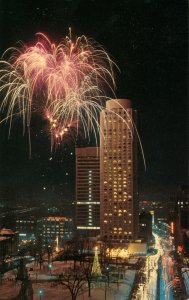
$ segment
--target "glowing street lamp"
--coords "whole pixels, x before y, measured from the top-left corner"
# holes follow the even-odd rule
[[[108,266],[107,265],[105,269],[107,273],[108,285],[109,288],[109,273],[110,267]]]
[[[49,267],[50,275],[52,275],[51,272],[52,268],[52,264],[49,264],[48,267]]]
[[[47,251],[48,257],[48,262],[50,263],[52,252],[51,245],[48,245]]]
[[[39,289],[38,290],[39,299],[41,300],[43,295],[44,295],[44,290],[41,288]]]

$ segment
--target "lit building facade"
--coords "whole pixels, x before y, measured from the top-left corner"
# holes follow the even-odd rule
[[[48,216],[50,217],[43,218],[39,225],[37,226],[41,227],[39,229],[41,232],[42,238],[42,242],[44,246],[47,245],[56,245],[58,239],[59,244],[60,246],[64,243],[62,242],[69,240],[73,238],[74,231],[73,220],[74,219],[62,216]]]
[[[97,236],[100,232],[100,169],[99,148],[95,147],[87,147],[85,148],[76,148],[76,226],[77,230],[81,235],[88,236]]]
[[[100,121],[101,130],[100,143],[100,191],[101,203],[100,230],[101,238],[115,244],[124,243],[135,240],[137,238],[139,213],[137,195],[137,166],[136,157],[137,151],[136,134],[133,123],[136,123],[136,111],[132,109],[130,100],[122,99],[110,100],[106,102],[106,108],[101,112]]]
[[[36,239],[37,223],[36,217],[32,216],[18,216],[18,217],[16,220],[16,229],[19,233],[19,241],[22,242],[33,241]]]

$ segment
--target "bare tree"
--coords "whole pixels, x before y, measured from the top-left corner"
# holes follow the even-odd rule
[[[71,298],[72,300],[76,300],[77,296],[79,292],[82,288],[86,282],[86,276],[84,273],[82,268],[76,266],[74,269],[68,269],[66,272],[59,275],[59,282],[68,289],[71,295]]]
[[[88,286],[88,296],[91,297],[91,284],[94,279],[94,274],[92,274],[92,270],[93,260],[94,257],[92,251],[94,247],[94,241],[92,241],[88,238],[77,237],[66,243],[64,247],[64,253],[62,258],[72,259],[74,263],[73,265],[73,269],[69,269],[64,273],[60,275],[60,283],[65,286],[69,289],[72,296],[72,300],[76,299],[76,297],[79,291],[83,286],[86,282]]]
[[[94,279],[94,277],[92,273],[92,262],[88,262],[90,263],[85,263],[83,266],[83,272],[85,276],[88,286],[88,297],[91,297],[91,284]]]
[[[101,265],[111,264],[110,263],[112,258],[111,257],[111,251],[113,247],[113,245],[107,240],[105,239],[101,242],[100,247],[100,259]]]
[[[74,269],[76,266],[78,261],[80,264],[80,265],[84,262],[87,257],[88,259],[90,254],[92,258],[91,251],[94,247],[93,242],[92,244],[88,238],[77,237],[75,238],[74,238],[70,241],[66,242],[64,246],[64,251],[62,257],[62,259],[66,259],[73,260],[74,262]]]

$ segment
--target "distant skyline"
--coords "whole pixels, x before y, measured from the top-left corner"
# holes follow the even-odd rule
[[[65,1],[48,1],[0,0],[0,56],[7,47],[15,46],[20,39],[25,43],[31,43],[34,38],[35,33],[41,31],[47,33],[55,42],[68,33],[68,28],[72,27],[73,36],[84,34],[94,39],[106,49],[120,69],[120,73],[116,71],[116,98],[128,98],[132,100],[134,108],[138,111],[140,133],[147,163],[147,169],[145,173],[139,150],[139,191],[140,199],[160,200],[167,199],[169,193],[175,189],[178,184],[186,184],[188,179],[187,168],[188,127],[187,88],[187,6],[185,1],[146,0],[142,1],[123,0],[111,1],[87,1],[83,0]],[[32,147],[32,159],[29,159],[28,142],[27,134],[23,137],[21,120],[14,120],[10,136],[8,140],[8,124],[0,124],[0,188],[4,186],[17,190],[33,191],[47,199],[66,197],[73,191],[75,179],[75,163],[74,144],[60,147],[55,153],[51,153],[50,140],[45,130],[46,125],[36,114],[32,119],[31,127]],[[79,143],[88,145],[87,140]]]

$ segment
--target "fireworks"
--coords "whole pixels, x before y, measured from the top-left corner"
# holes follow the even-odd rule
[[[98,138],[97,135],[100,130],[99,119],[99,113],[104,107],[103,103],[106,99],[107,89],[114,93],[115,84],[113,72],[113,66],[115,65],[105,50],[91,39],[87,39],[84,35],[72,40],[71,33],[57,45],[51,42],[47,36],[41,33],[36,34],[37,41],[31,46],[21,44],[19,48],[10,48],[4,53],[4,60],[0,61],[0,91],[4,97],[0,107],[1,112],[7,108],[7,114],[4,120],[10,120],[10,129],[13,116],[22,116],[23,123],[23,127],[27,126],[29,130],[32,111],[37,111],[49,122],[49,129],[51,136],[52,146],[58,141],[67,141],[70,137],[75,140],[81,127],[84,136],[90,138],[90,132],[93,132],[97,142]],[[127,124],[132,133],[134,128],[137,134],[143,154],[140,138],[133,120],[130,120],[131,126]],[[5,57],[9,56],[6,61]]]
[[[50,111],[46,111],[44,118],[48,121],[48,133],[50,130],[51,136],[51,143],[52,147],[55,147],[61,143],[66,143],[73,142],[75,143],[77,138],[79,134],[79,127],[77,123],[77,121],[71,120],[67,120],[67,123],[64,119],[61,123],[56,120],[58,119],[54,119]]]
[[[35,110],[42,112],[42,115],[49,120],[50,130],[54,139],[63,137],[68,124],[74,124],[77,128],[81,123],[84,130],[85,136],[89,136],[89,130],[97,131],[99,127],[97,113],[102,110],[102,101],[105,97],[104,89],[108,87],[113,91],[115,85],[112,67],[113,67],[113,62],[103,48],[84,36],[82,36],[72,41],[71,34],[63,40],[57,45],[53,43],[42,33],[36,34],[37,40],[32,46],[21,45],[21,48],[11,48],[7,50],[3,57],[9,55],[8,60],[0,61],[0,91],[5,93],[0,109],[3,110],[7,107],[7,115],[6,119],[10,121],[10,125],[14,115],[18,115],[22,116],[24,126],[30,126],[31,112]]]

